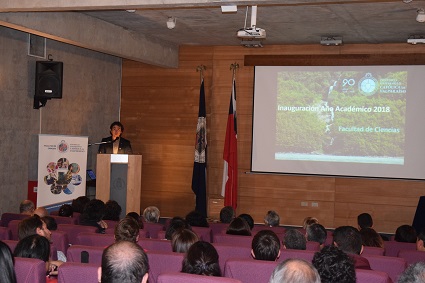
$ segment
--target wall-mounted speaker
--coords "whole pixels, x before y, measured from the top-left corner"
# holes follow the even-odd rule
[[[35,98],[43,99],[62,98],[62,92],[63,70],[63,62],[47,61],[36,61],[35,92]]]

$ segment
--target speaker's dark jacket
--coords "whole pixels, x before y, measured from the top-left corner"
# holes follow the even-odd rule
[[[120,137],[118,142],[119,142],[118,154],[132,154],[132,150],[131,146],[130,141],[121,137]],[[101,144],[99,147],[98,153],[114,154],[113,153],[113,149],[112,136],[105,138],[102,139],[102,142],[108,142],[110,143]]]

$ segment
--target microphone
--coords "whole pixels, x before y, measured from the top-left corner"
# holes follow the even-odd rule
[[[105,141],[93,143],[88,144],[88,146],[97,145],[107,144],[114,143],[117,139],[115,140]]]

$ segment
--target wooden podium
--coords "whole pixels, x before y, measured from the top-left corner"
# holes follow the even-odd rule
[[[96,198],[105,202],[110,199],[111,191],[111,164],[116,163],[127,164],[126,208],[126,213],[134,211],[140,214],[141,189],[142,161],[142,155],[113,154],[97,154],[96,179]]]

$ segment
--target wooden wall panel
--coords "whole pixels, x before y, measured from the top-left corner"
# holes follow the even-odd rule
[[[195,68],[201,64],[206,65],[205,80],[208,137],[208,195],[217,197],[221,192],[223,165],[222,157],[232,80],[231,63],[239,63],[236,77],[237,87],[238,138],[239,185],[237,213],[250,213],[256,222],[262,222],[267,211],[273,209],[281,215],[281,224],[300,225],[305,216],[315,216],[327,227],[336,227],[342,225],[356,225],[356,216],[362,212],[370,212],[374,218],[376,229],[382,232],[393,232],[401,224],[411,224],[419,196],[425,194],[425,182],[418,181],[309,176],[304,176],[250,173],[252,115],[254,67],[244,65],[245,55],[303,55],[326,54],[330,55],[345,54],[396,54],[395,58],[403,58],[406,54],[425,53],[425,46],[414,46],[406,44],[347,45],[336,47],[327,47],[316,45],[267,46],[263,48],[184,46],[180,48],[180,60],[178,69],[166,69],[124,60],[123,69],[121,119],[126,127],[126,137],[131,139],[134,151],[143,154],[142,208],[153,204],[160,208],[162,216],[185,215],[194,208],[195,200],[191,188],[196,123],[198,110],[200,77]]]

